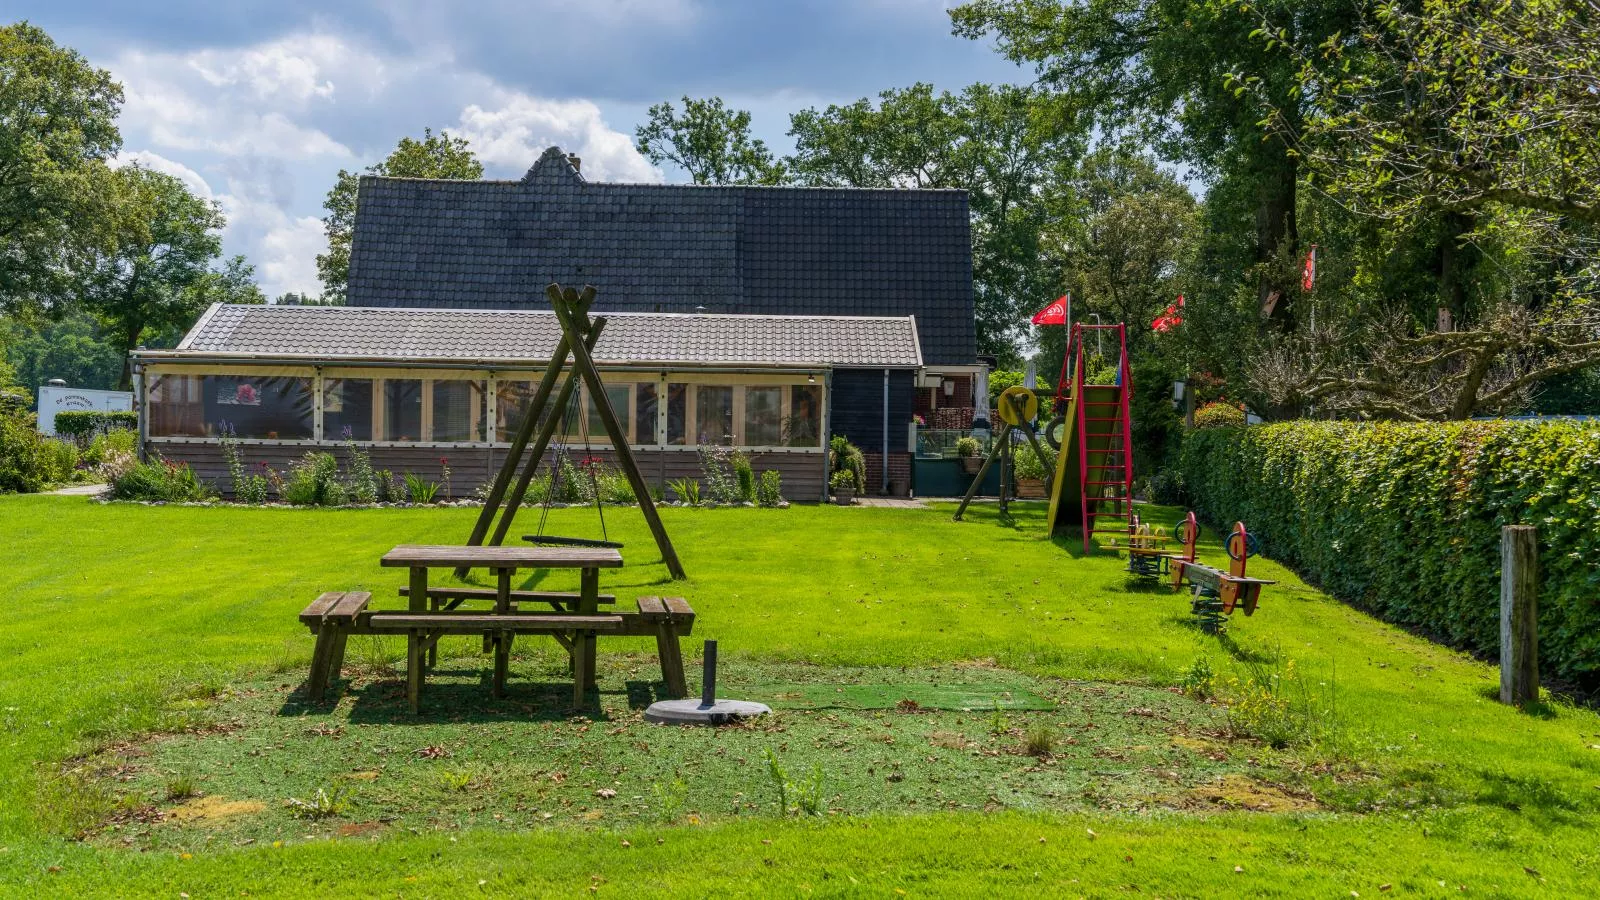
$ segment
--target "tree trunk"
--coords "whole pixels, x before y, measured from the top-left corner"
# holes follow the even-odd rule
[[[1257,232],[1256,261],[1269,267],[1269,271],[1263,273],[1258,289],[1259,308],[1265,313],[1273,294],[1278,294],[1269,315],[1270,321],[1285,331],[1293,331],[1295,324],[1292,298],[1294,285],[1278,282],[1270,273],[1270,265],[1285,247],[1293,249],[1298,246],[1297,213],[1298,161],[1286,154],[1272,157],[1272,148],[1263,148],[1267,156],[1258,175]]]
[[[138,347],[138,340],[144,327],[140,324],[136,326],[130,325],[129,330],[124,335],[124,352],[122,356],[122,367],[117,390],[128,391],[132,389],[131,376],[131,361],[130,354]]]
[[[1477,248],[1463,244],[1463,240],[1475,227],[1475,216],[1460,212],[1443,213],[1438,251],[1439,259],[1439,295],[1441,307],[1449,312],[1449,322],[1462,323],[1467,315],[1466,302],[1468,280],[1478,261]]]

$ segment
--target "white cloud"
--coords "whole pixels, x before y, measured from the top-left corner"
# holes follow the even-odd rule
[[[145,169],[170,175],[182,181],[192,194],[210,200],[216,198],[206,180],[194,169],[150,151],[133,151],[120,153],[110,161],[111,168],[119,168],[125,165],[137,165]]]
[[[586,100],[554,100],[532,97],[521,93],[500,91],[499,103],[490,109],[471,103],[461,113],[458,135],[468,140],[485,165],[509,168],[527,168],[547,147],[555,145],[582,158],[582,172],[589,180],[640,182],[661,182],[663,174],[638,153],[629,137],[607,126],[597,105]]]
[[[600,108],[588,99],[546,99],[508,88],[486,75],[456,63],[448,48],[388,52],[333,34],[315,30],[243,47],[173,52],[126,51],[107,66],[124,85],[126,100],[120,123],[129,150],[118,158],[180,177],[195,193],[216,200],[229,220],[223,238],[227,254],[243,253],[255,267],[257,280],[269,298],[290,291],[320,294],[314,256],[326,250],[320,203],[340,168],[358,169],[387,153],[402,135],[420,136],[422,126],[458,123],[449,130],[467,139],[494,176],[518,177],[552,144],[583,157],[583,173],[592,180],[658,182],[663,174],[637,153],[629,136],[607,125]],[[596,17],[691,17],[695,9],[688,0],[658,6],[638,0],[607,0],[584,14]]]

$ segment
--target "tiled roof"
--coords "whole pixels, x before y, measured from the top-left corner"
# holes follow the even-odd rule
[[[234,305],[218,305],[207,312],[177,347],[178,355],[247,355],[266,358],[381,359],[474,363],[547,362],[561,333],[553,312]],[[832,366],[837,367],[901,368],[921,366],[916,323],[910,317],[828,317],[634,313],[611,313],[593,354],[599,364],[662,363],[676,365]]]
[[[366,177],[361,180],[350,264],[348,302],[354,306],[495,309],[540,308],[547,283],[596,286],[598,312],[689,312],[700,306],[716,314],[915,316],[928,363],[961,364],[976,361],[968,200],[964,191],[618,184],[584,181],[557,148],[550,148],[521,181],[455,181]]]

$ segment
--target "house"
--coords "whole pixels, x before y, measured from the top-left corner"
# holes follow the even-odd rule
[[[613,408],[626,421],[644,473],[663,482],[699,472],[698,447],[729,444],[748,450],[757,469],[778,469],[791,500],[824,498],[827,437],[841,434],[865,451],[870,489],[882,492],[909,483],[913,416],[941,407],[958,428],[969,424],[985,368],[976,355],[967,197],[959,191],[618,184],[585,180],[577,161],[553,147],[518,181],[455,181],[367,177],[360,182],[346,307],[213,307],[175,349],[136,353],[145,449],[194,465],[203,477],[226,480],[217,434],[230,427],[250,460],[280,468],[312,448],[339,449],[349,440],[368,447],[375,467],[430,475],[447,459],[456,487],[480,484],[499,466],[526,399],[559,334],[543,292],[549,282],[596,286],[595,313],[609,322],[595,351]],[[563,425],[566,444],[604,458],[608,441],[586,419],[587,396]]]

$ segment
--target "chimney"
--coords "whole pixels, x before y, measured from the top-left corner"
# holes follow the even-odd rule
[[[581,158],[574,154],[568,154],[568,159],[574,170],[581,172]]]

